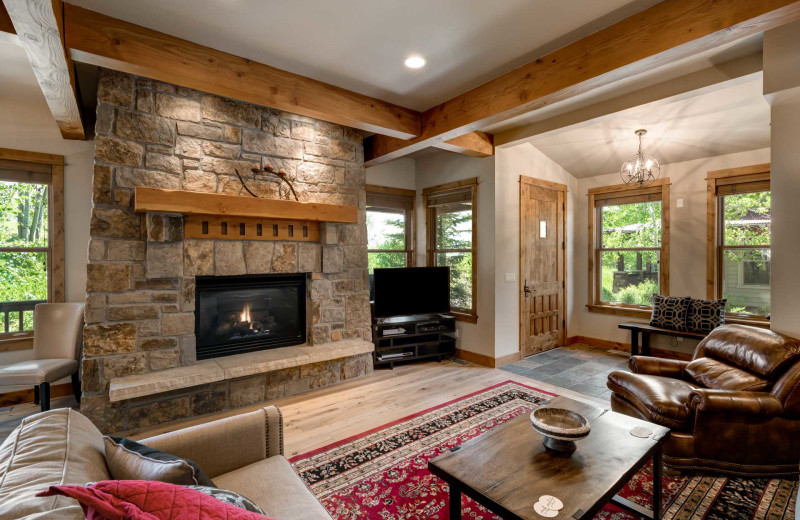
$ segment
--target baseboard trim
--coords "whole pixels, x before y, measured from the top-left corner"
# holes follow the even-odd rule
[[[461,349],[456,349],[456,358],[474,363],[491,368],[498,368],[502,366],[523,359],[520,351],[497,358]]]
[[[34,399],[34,391],[32,387],[30,389],[14,391],[0,394],[0,407],[10,406],[25,403],[33,403]],[[50,393],[51,399],[72,395],[72,385],[69,383],[61,383],[63,384],[51,385]]]
[[[498,368],[505,365],[518,361],[522,359],[522,354],[519,350],[517,352],[504,356],[495,359],[495,367]]]
[[[496,367],[495,366],[495,358],[481,354],[465,350],[460,349],[456,349],[456,358],[460,359],[481,365],[492,368]]]
[[[573,336],[568,338],[567,345],[571,345],[581,343],[604,348],[608,350],[612,350],[630,353],[631,348],[630,343],[619,342],[583,336]],[[651,348],[651,356],[669,359],[688,360],[692,359],[692,354],[688,353],[674,351],[655,348]]]

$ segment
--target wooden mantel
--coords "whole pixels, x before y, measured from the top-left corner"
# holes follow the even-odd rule
[[[171,213],[178,213],[186,215],[241,217],[319,222],[357,223],[358,219],[358,207],[330,204],[268,199],[222,194],[193,192],[141,187],[135,187],[134,211],[138,213],[150,212]]]

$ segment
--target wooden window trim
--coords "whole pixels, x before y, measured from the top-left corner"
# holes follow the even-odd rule
[[[659,280],[660,292],[665,295],[669,295],[669,265],[670,255],[669,251],[670,233],[670,191],[671,183],[669,178],[662,178],[643,188],[634,187],[623,184],[588,189],[588,225],[589,229],[588,250],[588,300],[587,309],[591,312],[631,317],[646,318],[650,316],[653,307],[604,302],[600,301],[600,288],[601,278],[596,271],[596,244],[598,239],[597,235],[599,231],[598,212],[595,206],[598,200],[612,200],[620,202],[627,198],[633,199],[649,194],[660,192],[662,207],[662,237],[660,251]]]
[[[433,215],[434,209],[428,207],[428,198],[434,194],[467,187],[471,187],[472,207],[472,246],[471,250],[472,258],[472,309],[451,309],[450,313],[454,315],[459,322],[477,323],[477,303],[478,299],[477,290],[477,271],[478,261],[477,257],[478,245],[477,227],[478,217],[478,207],[477,198],[478,178],[476,177],[430,187],[423,189],[423,205],[425,209],[426,249],[427,266],[434,266],[435,242],[436,231],[435,233],[436,220]]]
[[[404,211],[405,217],[405,226],[406,250],[378,250],[368,249],[368,253],[378,253],[382,252],[397,253],[406,253],[406,265],[409,267],[416,265],[416,257],[415,253],[416,249],[416,192],[412,190],[374,185],[366,185],[366,192],[407,197],[411,199],[411,208]],[[390,208],[381,208],[384,209],[392,209]]]
[[[747,166],[707,172],[707,261],[706,298],[711,299],[721,298],[722,284],[720,245],[721,213],[719,209],[720,202],[717,193],[718,187],[733,184],[764,181],[769,182],[771,173],[771,163],[765,163]],[[739,323],[769,328],[770,321],[764,316],[733,314],[727,314],[725,323]]]
[[[0,180],[41,183],[50,185],[49,196],[48,227],[49,231],[48,250],[48,302],[65,302],[65,246],[64,223],[64,157],[60,155],[0,148],[0,167],[5,171],[0,173]],[[26,333],[0,333],[0,351],[20,350],[32,348],[33,331]]]

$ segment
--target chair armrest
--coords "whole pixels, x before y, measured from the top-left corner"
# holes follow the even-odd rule
[[[695,389],[690,393],[689,404],[693,410],[711,413],[720,413],[743,414],[767,417],[772,417],[782,414],[784,409],[781,403],[769,393],[761,392],[734,391],[711,389]]]
[[[277,455],[284,455],[282,414],[276,406],[268,406],[256,411],[234,416],[141,440],[143,444],[195,462],[212,478],[253,463]]]
[[[682,379],[684,378],[684,371],[689,362],[678,360],[661,358],[657,358],[646,356],[632,356],[629,360],[629,366],[634,373]]]

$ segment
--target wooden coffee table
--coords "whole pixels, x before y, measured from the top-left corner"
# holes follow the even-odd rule
[[[609,501],[647,518],[661,519],[661,459],[662,445],[669,432],[668,428],[558,396],[548,406],[566,408],[580,413],[590,421],[592,429],[588,438],[577,442],[577,450],[571,453],[552,452],[543,446],[541,435],[531,428],[528,412],[428,462],[429,470],[447,482],[450,488],[450,519],[461,519],[461,492],[465,494],[504,519],[542,519],[533,507],[542,495],[552,495],[565,504],[554,519],[590,519]],[[652,511],[615,495],[652,457],[654,470],[654,498]],[[654,432],[647,438],[634,437],[630,432],[636,427],[641,427]]]

